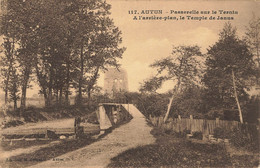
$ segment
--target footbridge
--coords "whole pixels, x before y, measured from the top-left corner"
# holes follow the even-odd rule
[[[132,119],[133,117],[138,118],[144,118],[141,112],[132,104],[108,103],[99,103],[99,107],[96,112],[96,116],[99,124],[85,123],[81,121],[76,125],[76,118],[62,119],[51,121],[46,121],[35,123],[27,123],[23,125],[15,127],[8,128],[0,130],[0,136],[5,140],[11,139],[15,140],[28,139],[28,140],[33,139],[48,139],[58,137],[62,135],[66,136],[67,138],[70,136],[74,137],[77,133],[77,130],[80,130],[82,134],[89,135],[103,133],[107,130],[120,125],[126,123]],[[75,129],[78,125],[81,129]]]
[[[132,104],[128,104],[112,103],[100,103],[99,105],[99,109],[97,113],[97,115],[100,126],[101,131],[108,129],[116,125],[118,125],[126,122],[132,119],[133,118],[145,118],[143,114]]]

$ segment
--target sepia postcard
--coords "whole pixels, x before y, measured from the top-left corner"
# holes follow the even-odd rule
[[[260,80],[260,0],[242,0],[238,1],[216,0],[209,1],[203,0],[91,0],[0,0],[0,143],[0,168],[17,168],[30,167],[35,168],[122,167],[259,167]]]

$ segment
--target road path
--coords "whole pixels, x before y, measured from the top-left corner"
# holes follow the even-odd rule
[[[137,147],[139,146],[151,144],[155,142],[155,138],[150,134],[152,128],[147,125],[145,117],[141,114],[139,110],[132,105],[122,105],[129,111],[133,118],[130,122],[115,129],[109,134],[100,140],[85,147],[60,156],[54,159],[32,166],[33,168],[54,167],[82,167],[80,168],[89,167],[106,167],[110,163],[110,159],[127,150],[131,148]]]

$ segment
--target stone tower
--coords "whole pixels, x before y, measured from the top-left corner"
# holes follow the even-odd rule
[[[124,69],[120,68],[120,69],[113,68],[109,68],[107,72],[105,73],[104,82],[104,89],[105,93],[107,93],[111,95],[113,95],[113,93],[120,92],[128,91],[128,80],[127,73]]]

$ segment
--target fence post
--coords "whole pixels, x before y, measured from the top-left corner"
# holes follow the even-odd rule
[[[178,114],[178,119],[181,120],[181,116],[179,115]]]
[[[216,118],[216,126],[219,127],[219,118]]]
[[[194,126],[193,119],[193,115],[190,115],[190,131],[192,135],[193,131],[193,124]]]

